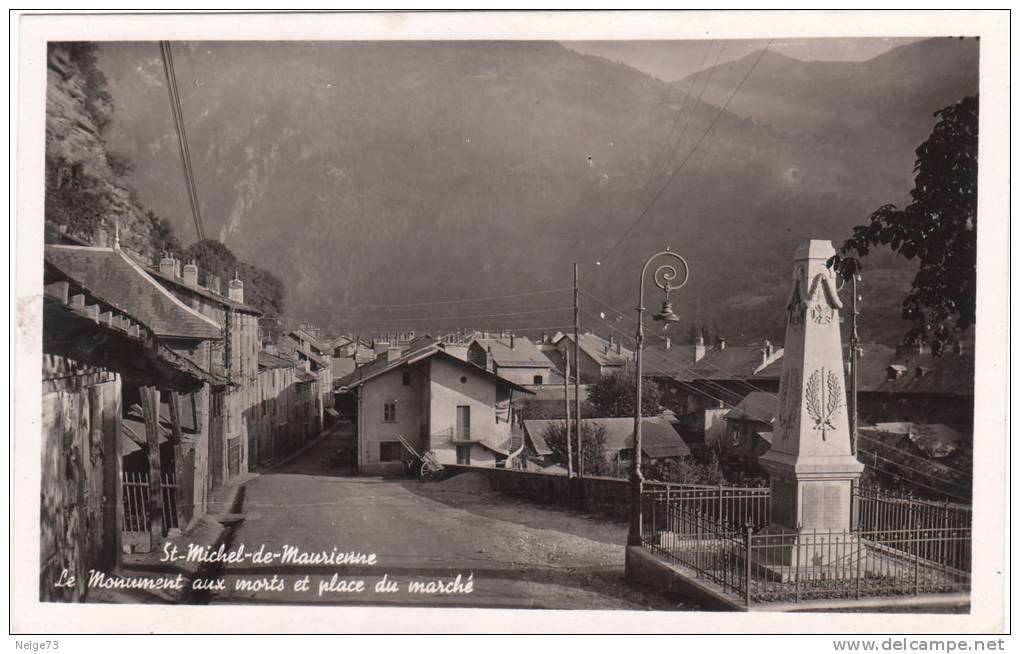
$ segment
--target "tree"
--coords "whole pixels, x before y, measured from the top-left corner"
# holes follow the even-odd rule
[[[695,462],[692,457],[685,457],[673,459],[667,459],[648,466],[648,478],[657,480],[676,483],[706,485],[715,485],[723,483],[724,476],[719,464],[718,456],[713,452],[706,463]]]
[[[605,442],[606,434],[605,427],[596,422],[581,420],[580,427],[583,459],[584,463],[582,470],[587,474],[601,474],[607,470],[607,463],[605,457]],[[567,447],[566,426],[564,422],[553,422],[547,427],[543,436],[549,448],[553,451],[552,459],[556,462],[566,466],[567,456]],[[572,462],[573,470],[578,470],[578,452],[576,436],[573,437],[571,446]]]
[[[635,373],[632,366],[628,365],[622,370],[603,377],[589,389],[589,401],[595,408],[599,417],[629,417],[634,415],[635,399]],[[642,415],[657,415],[661,410],[662,397],[660,387],[652,380],[644,379],[642,386]]]
[[[939,120],[928,139],[917,148],[914,169],[916,176],[910,204],[901,209],[892,204],[883,205],[871,215],[869,224],[855,227],[831,263],[845,279],[863,269],[859,259],[867,255],[872,247],[883,245],[909,259],[918,258],[920,265],[909,293],[903,301],[902,317],[915,325],[903,337],[906,342],[930,342],[934,354],[940,354],[948,343],[974,324],[976,305],[976,242],[977,210],[978,96],[970,96],[935,113]]]
[[[222,284],[226,284],[237,275],[245,285],[245,299],[246,303],[262,311],[266,319],[278,318],[282,315],[284,308],[285,289],[283,283],[274,275],[266,270],[239,260],[227,246],[214,239],[206,239],[190,245],[183,253],[183,260],[194,260],[199,268],[199,283],[206,284],[209,275],[219,276]]]

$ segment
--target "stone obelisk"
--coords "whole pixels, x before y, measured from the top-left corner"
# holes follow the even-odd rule
[[[777,414],[771,449],[759,459],[771,478],[771,532],[789,533],[788,547],[778,563],[790,564],[794,557],[807,555],[817,564],[827,563],[820,552],[841,551],[846,547],[813,547],[821,532],[841,533],[850,529],[853,482],[859,478],[864,468],[851,451],[839,314],[842,304],[837,294],[837,279],[825,262],[836,253],[829,241],[812,240],[795,252],[792,286],[787,307],[788,318]]]

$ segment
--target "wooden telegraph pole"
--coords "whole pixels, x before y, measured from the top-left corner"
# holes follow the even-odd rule
[[[564,395],[565,417],[564,425],[566,441],[567,457],[567,475],[569,480],[572,476],[573,469],[572,462],[571,423],[571,413],[569,397],[570,361],[569,350],[564,353],[565,367],[565,374],[563,387]]]
[[[574,367],[575,411],[575,431],[577,439],[578,463],[577,477],[583,477],[583,449],[581,429],[581,403],[579,386],[580,370],[580,356],[579,339],[580,335],[579,318],[579,283],[578,266],[575,261],[574,266],[573,304],[574,314]]]

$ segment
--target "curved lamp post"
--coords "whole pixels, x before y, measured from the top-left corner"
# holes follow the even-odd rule
[[[646,261],[642,269],[639,284],[639,295],[636,344],[635,418],[634,423],[632,469],[630,481],[632,494],[631,501],[628,545],[639,547],[642,543],[642,527],[641,502],[643,479],[641,468],[642,444],[641,428],[642,376],[643,325],[645,276],[652,262],[661,257],[666,257],[675,260],[658,266],[652,275],[652,279],[656,286],[664,292],[664,299],[660,311],[653,316],[653,320],[666,323],[666,325],[680,321],[673,311],[669,295],[670,291],[684,286],[689,278],[689,267],[685,259],[668,249],[655,254]]]

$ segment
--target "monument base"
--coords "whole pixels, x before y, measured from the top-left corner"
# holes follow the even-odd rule
[[[853,578],[868,552],[855,533],[844,531],[790,531],[784,527],[773,525],[755,536],[752,548],[752,563],[762,571],[768,579],[776,581],[788,581],[796,579],[840,579]]]

